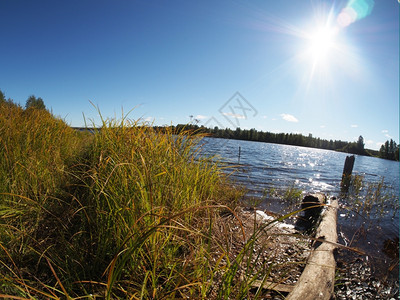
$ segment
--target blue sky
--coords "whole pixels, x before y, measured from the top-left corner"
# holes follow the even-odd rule
[[[84,122],[83,114],[98,123],[98,116],[90,101],[99,107],[104,117],[120,117],[122,113],[134,109],[129,116],[133,119],[141,118],[159,125],[191,122],[191,117],[208,126],[252,128],[265,131],[309,134],[326,139],[356,140],[360,134],[364,137],[367,148],[376,149],[389,138],[399,141],[399,3],[393,0],[311,1],[121,1],[56,1],[0,0],[0,88],[6,95],[22,105],[31,94],[43,98],[46,106],[73,126],[82,126]]]

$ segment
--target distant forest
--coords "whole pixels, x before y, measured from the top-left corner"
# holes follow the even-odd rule
[[[290,145],[331,150],[354,154],[369,156],[373,156],[381,158],[399,161],[399,145],[394,141],[392,139],[384,144],[379,151],[369,149],[365,149],[364,138],[360,136],[356,142],[350,142],[338,140],[327,140],[314,137],[310,134],[307,137],[301,134],[285,133],[277,133],[258,131],[255,129],[249,129],[251,130],[237,128],[234,130],[227,128],[223,129],[217,128],[219,127],[209,128],[193,124],[179,125],[170,127],[178,132],[185,130],[193,131],[206,134],[211,137],[252,141]],[[162,127],[154,127],[161,131]]]

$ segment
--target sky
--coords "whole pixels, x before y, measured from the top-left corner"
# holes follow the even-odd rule
[[[400,5],[397,0],[306,1],[281,0],[247,1],[108,1],[0,0],[0,88],[7,96],[23,106],[30,95],[43,98],[47,108],[72,126],[100,125],[99,109],[103,118],[119,118],[127,114],[130,119],[162,125],[194,122],[208,127],[254,129],[271,132],[299,133],[325,139],[356,141],[362,134],[366,148],[377,149],[389,138],[399,142],[399,13]]]

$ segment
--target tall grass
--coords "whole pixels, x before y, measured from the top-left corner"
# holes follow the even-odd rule
[[[158,297],[173,292],[178,286],[189,286],[195,290],[199,288],[198,278],[203,278],[202,272],[210,272],[199,263],[203,258],[204,236],[211,207],[216,204],[215,200],[224,201],[220,190],[225,182],[219,169],[207,159],[195,159],[196,140],[188,134],[175,135],[171,132],[157,133],[151,128],[126,120],[117,123],[113,120],[104,120],[101,129],[95,132],[94,140],[88,152],[87,158],[78,172],[85,195],[80,201],[84,207],[84,227],[90,229],[90,235],[82,233],[85,240],[89,238],[93,245],[84,260],[93,261],[93,265],[102,267],[101,271],[107,276],[106,297],[117,296],[125,291],[145,297]],[[116,284],[121,281],[125,282],[124,291],[120,290]]]
[[[245,240],[239,256],[232,255],[230,242],[217,237],[216,233],[221,226],[221,212],[235,215],[234,208],[241,193],[232,187],[218,165],[198,154],[201,149],[198,136],[184,131],[177,134],[167,129],[163,132],[157,132],[152,128],[126,118],[119,120],[103,120],[102,126],[91,133],[77,132],[45,110],[25,109],[8,103],[0,106],[0,297],[17,297],[33,299],[84,298],[112,298],[153,299],[190,297],[205,299],[211,297],[227,298],[248,292],[250,286],[233,280],[232,273],[253,254],[252,245],[255,239]],[[253,267],[247,263],[247,275],[259,273],[249,271]]]
[[[81,144],[81,140],[76,132],[61,120],[54,118],[48,111],[33,109],[23,110],[21,107],[6,103],[0,104],[0,143],[1,147],[0,176],[2,184],[1,191],[32,198],[39,201],[41,197],[57,192],[65,176],[65,168],[79,151]]]
[[[0,291],[14,290],[8,282],[25,282],[21,279],[34,270],[40,269],[40,260],[44,250],[38,246],[52,247],[50,240],[53,229],[47,228],[45,223],[50,215],[54,218],[58,217],[59,203],[65,196],[69,181],[68,167],[74,162],[85,147],[86,137],[70,128],[61,120],[54,117],[46,110],[24,109],[11,103],[1,103],[0,108],[0,224],[1,262],[0,269],[2,277],[0,283]],[[41,236],[47,230],[46,237]],[[61,219],[58,226],[63,226]]]
[[[220,166],[201,154],[200,137],[193,132],[181,130],[178,134],[167,128],[161,131],[124,117],[120,120],[103,119],[100,127],[90,132],[77,132],[45,110],[25,109],[11,103],[2,103],[0,110],[0,298],[33,299],[94,299],[98,298],[161,299],[188,298],[202,299],[257,298],[262,296],[261,288],[251,294],[251,285],[258,279],[265,281],[271,271],[271,264],[265,260],[265,248],[257,241],[273,222],[260,226],[254,226],[254,230],[246,235],[240,219],[235,213],[236,205],[243,192],[234,188]],[[238,238],[232,238],[232,230],[225,222],[227,214],[236,229]]]

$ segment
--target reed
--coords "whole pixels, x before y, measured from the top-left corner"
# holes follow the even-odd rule
[[[91,133],[77,132],[45,110],[25,109],[13,104],[3,102],[0,106],[0,247],[0,297],[17,297],[34,299],[49,298],[126,298],[163,298],[186,297],[207,298],[219,273],[224,272],[230,249],[213,236],[214,226],[221,213],[235,207],[241,192],[233,188],[219,166],[210,159],[200,156],[199,136],[184,130],[178,134],[168,129],[163,132],[157,132],[148,126],[124,117],[120,120],[103,120],[102,126]],[[211,259],[216,249],[222,254],[217,262]]]
[[[254,226],[254,231],[240,242],[234,242],[222,216],[230,215],[239,231],[244,229],[235,209],[244,192],[230,184],[229,179],[215,159],[201,155],[201,136],[188,130],[156,130],[139,121],[133,121],[124,116],[119,120],[101,118],[102,124],[92,132],[77,132],[45,110],[31,109],[25,110],[11,103],[2,103],[0,108],[0,298],[33,299],[94,299],[99,298],[162,299],[185,298],[207,299],[212,298],[257,298],[262,296],[261,289],[250,294],[251,284],[258,279],[265,280],[273,267],[264,260],[260,260],[260,253],[266,249],[255,247],[256,242],[266,231],[270,224],[260,227]]]
[[[399,213],[399,198],[396,194],[391,186],[385,184],[383,177],[376,181],[371,182],[367,182],[363,175],[353,175],[351,178],[351,183],[348,195],[345,199],[347,203],[347,209],[363,216],[363,218],[368,219],[380,220],[386,218],[394,218]]]
[[[54,228],[46,228],[47,216],[57,217],[58,203],[65,197],[70,179],[68,171],[69,165],[73,164],[84,148],[88,140],[86,135],[76,132],[61,120],[53,116],[46,110],[29,109],[25,110],[19,106],[12,103],[1,103],[0,108],[0,221],[1,264],[0,271],[2,276],[0,284],[0,291],[14,290],[18,292],[26,282],[23,278],[33,270],[40,268],[39,263],[42,253],[38,244],[42,244],[49,248],[53,244],[49,241]],[[43,231],[47,231],[47,241],[41,240]],[[63,226],[61,219],[57,226]],[[16,287],[12,287],[13,283],[18,283]]]

